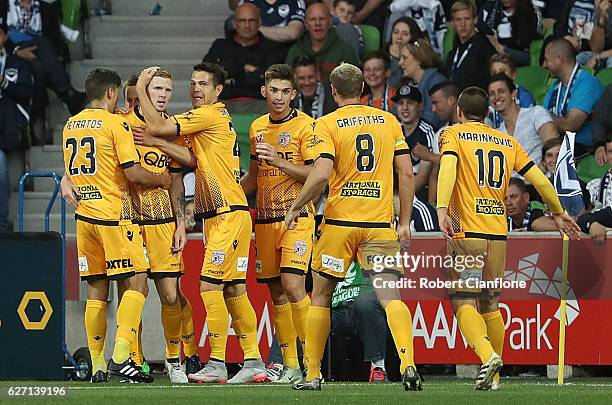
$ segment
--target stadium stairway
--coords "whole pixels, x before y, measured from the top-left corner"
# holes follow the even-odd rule
[[[213,0],[113,0],[111,15],[89,17],[89,27],[92,59],[83,59],[84,52],[82,46],[70,44],[74,60],[68,70],[75,88],[84,90],[84,79],[93,68],[102,67],[117,70],[123,81],[149,66],[155,65],[167,68],[172,74],[175,81],[172,100],[169,106],[169,113],[183,112],[191,108],[188,85],[192,66],[203,58],[215,38],[223,36],[223,24],[230,12],[225,1]],[[68,110],[52,95],[52,102],[47,112],[48,123],[53,132],[53,145],[37,146],[30,149],[28,160],[28,171],[54,171],[60,174],[64,172],[61,143],[63,126],[69,115]],[[44,212],[53,187],[51,179],[35,179],[32,191],[27,191],[24,196],[25,230],[30,231],[42,230],[44,226]],[[10,209],[12,220],[17,229],[18,195],[15,188],[10,197]],[[59,230],[60,214],[60,204],[56,202],[51,215],[51,228]],[[74,234],[76,225],[72,219],[73,208],[68,207],[67,233]],[[162,6],[161,15],[150,16],[148,11],[158,3]],[[88,0],[89,10],[96,10],[98,1]]]

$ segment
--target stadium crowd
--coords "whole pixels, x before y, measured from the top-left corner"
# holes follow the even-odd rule
[[[221,65],[227,74],[203,70],[223,79],[219,100],[223,101],[231,114],[272,114],[265,90],[272,79],[265,77],[269,67],[284,63],[292,67],[296,88],[290,105],[298,118],[307,123],[339,110],[330,83],[331,72],[344,62],[361,67],[366,88],[356,98],[363,105],[395,114],[410,152],[410,162],[415,185],[410,230],[416,233],[440,230],[435,210],[441,161],[440,136],[444,129],[460,122],[458,105],[460,92],[475,85],[487,91],[490,104],[486,124],[515,138],[531,159],[552,182],[564,132],[576,132],[574,155],[583,187],[584,209],[575,217],[582,230],[601,242],[612,225],[612,167],[612,95],[612,81],[608,82],[612,67],[612,11],[609,0],[573,1],[485,0],[481,1],[359,0],[302,1],[228,0],[233,16],[226,21],[224,37],[216,40],[201,61]],[[41,100],[35,95],[47,86],[55,91],[75,115],[84,105],[83,95],[73,89],[51,43],[45,39],[44,16],[42,28],[31,13],[44,12],[43,1],[8,1],[0,21],[0,203],[0,230],[8,228],[8,180],[6,153],[20,145],[20,129],[28,123],[32,100]],[[352,268],[334,290],[332,298],[332,335],[357,332],[364,345],[364,361],[371,362],[370,382],[386,381],[385,356],[386,335],[372,335],[365,322],[377,322],[385,332],[385,309],[376,298],[368,277],[360,277],[359,269]],[[504,200],[508,231],[557,231],[549,209],[526,180],[515,172]],[[282,283],[267,282],[275,305],[275,318],[287,312],[303,318],[304,287],[292,285],[282,274]],[[210,314],[224,298],[228,309],[213,322],[227,326],[227,310],[235,318],[246,306],[241,289],[202,287],[202,298]],[[162,134],[177,128],[159,122],[152,103],[142,107],[145,84],[135,79],[125,88],[134,87],[140,99],[140,110],[127,103],[133,114]],[[163,303],[168,321],[175,319],[174,330],[180,331],[185,304],[175,285],[163,287],[160,282],[160,295],[172,297]],[[193,218],[194,179],[184,176],[187,206],[182,206],[187,232],[205,230],[208,221]],[[156,146],[186,167],[191,160],[170,146],[140,135],[144,146]],[[287,339],[304,341],[304,330],[295,318],[293,335],[280,337],[283,360],[287,360]],[[245,342],[244,349],[252,354],[244,368],[256,375],[262,363],[257,350]],[[116,346],[111,371],[119,371],[128,349]],[[396,226],[401,227],[401,198],[396,174],[395,209]],[[168,346],[168,367],[178,376],[180,367],[171,365],[179,345]],[[206,370],[220,381],[228,375],[215,365]],[[246,317],[233,327],[252,337]],[[197,121],[186,114],[178,121],[185,128]],[[248,192],[248,167],[239,183]],[[203,372],[192,365],[192,373],[204,381]],[[140,299],[128,289],[127,296],[135,302]],[[279,379],[296,381],[285,371]],[[290,356],[292,369],[299,368],[296,358]],[[304,180],[305,176],[296,171],[290,177]],[[281,163],[264,158],[271,166],[281,167]],[[322,197],[316,209],[321,212],[326,198]],[[215,284],[213,274],[205,282]],[[223,352],[215,353],[222,363]]]

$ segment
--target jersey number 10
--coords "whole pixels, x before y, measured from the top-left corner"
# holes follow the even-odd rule
[[[90,136],[81,138],[80,142],[75,138],[70,138],[66,139],[65,149],[71,148],[71,154],[69,164],[69,171],[70,175],[77,175],[80,173],[86,175],[90,175],[96,173],[96,156],[95,158],[96,150],[95,139]],[[85,157],[88,161],[88,164],[81,164],[80,166],[74,167],[74,161],[79,151],[79,146],[82,148],[88,148],[88,152],[85,152]]]
[[[491,188],[498,189],[502,187],[505,173],[505,157],[502,151],[496,150],[489,150],[487,155],[488,159],[488,164],[485,163],[485,151],[482,149],[478,149],[474,152],[478,159],[478,183],[480,187],[485,187],[485,172],[487,172],[487,179],[488,184]],[[495,178],[496,174],[499,177]]]

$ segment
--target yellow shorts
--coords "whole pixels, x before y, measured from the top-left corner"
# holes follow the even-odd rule
[[[284,221],[255,225],[255,236],[257,252],[256,269],[256,275],[258,282],[264,282],[279,278],[281,273],[289,273],[303,275],[307,273],[311,259],[315,223],[314,218],[303,217],[298,219],[297,227],[291,231],[286,228]]]
[[[320,225],[315,243],[312,261],[312,269],[325,277],[342,281],[356,255],[363,272],[367,275],[373,271],[403,275],[403,267],[395,266],[378,269],[376,265],[378,257],[391,256],[395,257],[400,250],[398,236],[395,230],[390,227],[386,228],[379,227],[373,228],[335,225],[325,222]]]
[[[76,229],[79,273],[82,280],[111,279],[127,278],[137,273],[146,272],[149,268],[149,263],[140,228],[137,224],[113,225],[104,225],[87,222],[83,220],[76,220]]]
[[[150,265],[149,278],[180,277],[183,272],[182,253],[172,254],[171,249],[173,245],[174,237],[176,226],[174,221],[165,223],[152,225],[141,225],[140,227],[148,254]]]
[[[249,256],[252,228],[251,217],[249,211],[233,211],[204,220],[204,233],[206,240],[206,248],[200,280],[215,284],[226,284],[245,283],[249,261]]]
[[[471,298],[486,298],[499,295],[504,274],[506,255],[506,240],[494,240],[471,238],[455,239],[447,244],[447,253],[453,257],[454,268],[447,268],[446,271],[448,280],[454,282],[452,287],[448,292],[451,296]],[[482,288],[478,285],[480,281],[493,281],[498,279],[500,287]]]

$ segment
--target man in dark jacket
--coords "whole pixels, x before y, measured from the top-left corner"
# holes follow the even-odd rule
[[[27,127],[29,119],[29,107],[32,94],[32,84],[29,63],[8,52],[5,47],[8,37],[8,28],[4,19],[0,16],[0,231],[9,229],[8,218],[9,183],[7,153],[13,150],[24,146],[22,142],[23,134]]]
[[[283,56],[276,44],[267,39],[258,31],[261,25],[260,10],[251,3],[243,3],[236,8],[234,16],[235,22],[235,29],[228,38],[219,39],[215,40],[208,53],[204,56],[203,61],[216,63],[224,67],[228,74],[228,78],[220,95],[220,99],[229,99],[241,97],[262,98],[260,89],[264,82],[264,73],[269,66],[276,63],[282,63]]]
[[[308,56],[314,58],[317,62],[321,80],[325,81],[329,81],[329,76],[332,70],[342,62],[359,65],[359,62],[353,47],[338,37],[335,31],[332,27],[332,20],[328,6],[323,3],[314,3],[307,8],[306,13],[305,25],[307,30],[299,40],[289,50],[286,60],[286,64],[293,65],[296,59],[301,56]]]
[[[456,41],[454,49],[449,53],[446,65],[447,77],[453,82],[462,90],[470,86],[477,86],[481,88],[486,89],[488,85],[489,77],[488,72],[483,67],[495,52],[495,50],[490,43],[486,36],[476,31],[476,24],[477,20],[476,11],[476,7],[471,0],[458,0],[451,6],[451,25],[456,33]]]
[[[84,93],[76,91],[71,84],[67,73],[58,56],[61,52],[62,42],[60,31],[61,5],[58,1],[51,3],[40,0],[19,1],[11,0],[0,0],[0,16],[6,23],[9,29],[9,40],[6,46],[8,51],[31,63],[35,82],[35,93],[33,109],[34,115],[42,114],[47,101],[46,87],[51,88],[66,105],[72,115],[81,111],[87,101]]]

